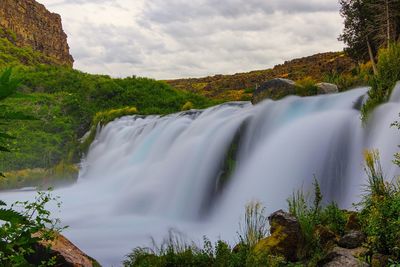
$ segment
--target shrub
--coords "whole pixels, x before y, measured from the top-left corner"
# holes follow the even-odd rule
[[[384,48],[379,51],[378,56],[377,70],[378,72],[376,76],[372,80],[372,86],[368,94],[369,98],[368,99],[362,108],[362,118],[364,122],[372,110],[380,104],[386,102],[389,98],[394,87],[396,82],[400,80],[400,42],[396,43],[390,44],[388,48]]]

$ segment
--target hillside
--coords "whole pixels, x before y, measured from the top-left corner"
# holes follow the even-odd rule
[[[329,52],[327,53],[322,53],[285,62],[270,69],[253,71],[246,73],[239,73],[232,75],[218,75],[202,78],[197,78],[170,80],[165,81],[175,88],[196,93],[210,98],[230,100],[249,100],[255,87],[265,81],[274,78],[287,78],[295,81],[309,77],[317,81],[323,81],[339,74],[350,74],[352,70],[356,67],[356,63],[353,61],[342,52]]]

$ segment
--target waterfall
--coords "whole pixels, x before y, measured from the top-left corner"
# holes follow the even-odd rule
[[[220,238],[233,242],[246,204],[252,200],[262,201],[269,212],[286,207],[286,199],[296,190],[311,191],[314,176],[319,182],[326,201],[336,201],[342,208],[351,208],[359,199],[365,179],[362,154],[365,148],[379,149],[387,179],[395,176],[399,170],[391,161],[400,141],[400,132],[389,125],[398,118],[400,97],[400,85],[398,85],[390,101],[376,109],[366,125],[362,126],[358,107],[369,88],[361,88],[338,94],[302,98],[293,96],[277,101],[267,100],[255,106],[247,102],[228,103],[204,110],[183,112],[166,116],[129,116],[115,120],[100,130],[91,146],[87,156],[82,162],[82,169],[77,183],[70,187],[56,190],[54,194],[60,196],[63,203],[60,214],[56,213],[69,228],[63,233],[86,252],[107,266],[116,266],[131,249],[139,245],[148,245],[150,236],[159,239],[165,236],[169,228],[176,228],[196,241],[206,234],[210,239]],[[1,198],[7,201],[32,199],[35,192],[11,192],[1,194]]]

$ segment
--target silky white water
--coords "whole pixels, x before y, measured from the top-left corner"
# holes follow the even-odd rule
[[[389,125],[398,118],[400,110],[400,86],[397,86],[389,103],[381,106],[373,113],[368,124],[363,127],[360,120],[360,113],[355,107],[359,106],[368,88],[361,88],[338,94],[303,98],[289,97],[279,101],[265,101],[255,106],[245,102],[225,104],[202,111],[194,111],[164,116],[131,116],[116,120],[100,130],[87,156],[83,161],[79,179],[75,185],[54,192],[63,202],[60,213],[53,207],[54,215],[61,218],[63,224],[70,227],[63,233],[80,248],[106,266],[119,266],[125,255],[136,246],[149,244],[150,236],[158,240],[165,236],[170,228],[175,228],[197,242],[204,234],[212,239],[221,238],[233,243],[245,205],[252,200],[261,201],[267,208],[267,213],[286,206],[286,200],[293,191],[301,188],[305,191],[311,190],[314,175],[319,181],[326,201],[336,201],[342,208],[349,208],[359,199],[365,179],[362,156],[364,148],[379,149],[384,170],[388,179],[398,174],[399,170],[391,161],[400,141],[400,132]],[[237,159],[234,172],[222,182],[222,169],[233,143],[237,149],[233,156]],[[9,202],[34,198],[35,192],[2,192],[0,198]]]

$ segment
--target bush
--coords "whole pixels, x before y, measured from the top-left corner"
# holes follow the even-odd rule
[[[396,82],[400,80],[400,42],[396,43],[390,44],[388,48],[384,48],[379,51],[378,56],[377,70],[378,72],[376,76],[372,80],[372,86],[368,94],[369,98],[368,99],[362,108],[362,118],[364,122],[370,113],[374,108],[388,100],[394,87]]]

